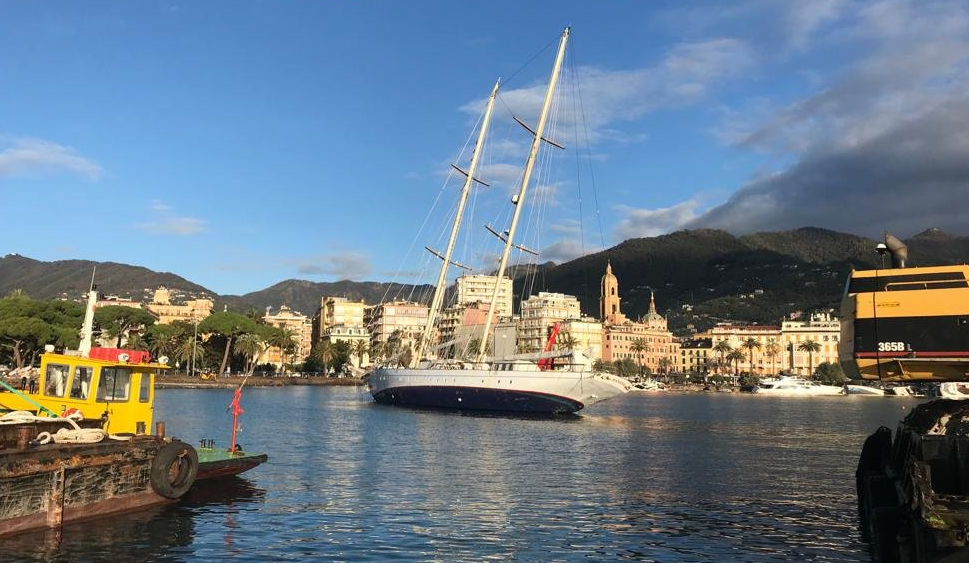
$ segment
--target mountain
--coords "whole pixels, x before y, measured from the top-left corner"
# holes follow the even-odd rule
[[[671,327],[681,329],[691,325],[701,330],[723,320],[742,320],[773,325],[790,312],[834,309],[838,306],[846,277],[852,268],[875,268],[881,259],[874,249],[878,242],[854,235],[816,228],[803,228],[790,231],[759,233],[737,237],[724,231],[699,229],[648,238],[630,239],[610,249],[543,270],[535,279],[536,291],[555,291],[579,296],[584,313],[598,317],[599,284],[608,260],[619,281],[623,312],[633,319],[648,311],[651,290],[655,292],[658,311],[667,316]],[[911,266],[962,263],[969,263],[969,237],[952,236],[937,230],[929,230],[907,240]],[[516,281],[516,294],[527,293],[524,278]]]
[[[83,260],[68,260],[43,262],[15,254],[0,257],[0,295],[5,295],[15,289],[25,289],[30,296],[41,299],[52,299],[64,296],[78,298],[88,290],[93,270],[97,267],[96,282],[107,293],[139,299],[146,298],[146,290],[152,290],[161,285],[193,295],[211,297],[217,295],[208,289],[169,272],[156,272],[143,267],[109,262],[98,262]]]
[[[557,265],[550,263],[522,267],[514,273],[516,299],[541,291],[554,291],[578,296],[586,313],[598,317],[599,285],[608,261],[619,280],[623,312],[634,319],[648,310],[651,290],[655,291],[658,310],[669,317],[671,327],[681,329],[690,325],[702,329],[721,320],[740,320],[774,324],[790,312],[836,308],[850,268],[870,268],[880,263],[875,240],[828,230],[808,227],[788,231],[755,233],[738,237],[724,231],[704,229],[680,231],[656,237],[629,239],[612,248]],[[43,262],[17,255],[0,258],[0,296],[20,287],[36,298],[79,297],[86,289],[93,267],[97,266],[97,282],[105,292],[144,300],[156,286],[163,285],[187,295],[214,297],[217,309],[225,305],[234,310],[277,308],[284,304],[309,316],[317,310],[321,296],[334,295],[376,303],[386,299],[429,299],[430,287],[372,282],[316,282],[292,279],[243,295],[219,295],[174,274],[156,272],[137,266],[76,260]],[[969,237],[951,235],[931,228],[907,239],[910,266],[969,263]]]
[[[338,296],[373,304],[392,299],[414,299],[418,296],[428,295],[431,287],[427,285],[394,284],[383,282],[358,282],[347,280],[332,282],[314,282],[303,280],[289,279],[262,290],[245,294],[241,296],[221,296],[220,300],[228,305],[230,309],[241,310],[252,308],[263,310],[267,307],[277,309],[284,304],[293,309],[308,315],[315,313],[323,296]]]

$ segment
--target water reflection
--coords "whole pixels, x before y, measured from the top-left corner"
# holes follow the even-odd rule
[[[633,394],[595,405],[576,416],[544,418],[500,416],[397,408],[373,404],[365,390],[331,388],[249,389],[244,396],[243,440],[248,450],[269,452],[270,460],[234,483],[195,491],[181,503],[154,514],[145,525],[162,529],[158,537],[130,522],[125,529],[97,522],[105,537],[89,549],[77,538],[40,550],[43,542],[29,543],[30,556],[16,560],[220,560],[477,561],[492,560],[588,561],[641,560],[684,562],[719,561],[867,561],[869,557],[857,535],[853,472],[863,439],[879,425],[893,426],[916,401],[839,398],[812,400],[771,400],[739,395]],[[159,395],[157,419],[166,421],[171,433],[193,443],[205,436],[224,444],[232,425],[226,409],[232,390],[165,390]]]

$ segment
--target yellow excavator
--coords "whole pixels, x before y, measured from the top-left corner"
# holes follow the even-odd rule
[[[863,537],[869,542],[875,562],[928,562],[969,561],[969,393],[962,399],[956,391],[951,398],[932,400],[913,408],[893,433],[883,426],[865,440],[856,473],[860,526]],[[969,381],[969,265],[907,268],[907,248],[900,240],[886,232],[884,243],[877,246],[883,261],[890,256],[891,268],[851,271],[841,304],[840,363],[849,378],[887,382],[939,382],[941,387],[969,391],[969,387],[948,382]]]

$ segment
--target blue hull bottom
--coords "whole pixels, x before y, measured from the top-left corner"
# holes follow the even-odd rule
[[[580,402],[564,397],[542,393],[469,387],[415,386],[386,389],[374,395],[375,402],[383,404],[418,407],[545,414],[571,413],[582,409],[584,405]]]

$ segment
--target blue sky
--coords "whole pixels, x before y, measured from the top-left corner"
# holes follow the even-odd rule
[[[555,123],[569,148],[552,159],[563,171],[538,174],[542,227],[534,220],[522,240],[539,247],[545,259],[562,260],[637,236],[653,236],[681,228],[712,227],[739,233],[813,225],[874,236],[886,227],[906,236],[932,226],[969,235],[969,16],[964,2],[821,0],[801,3],[752,0],[726,4],[719,2],[273,2],[6,2],[0,5],[0,254],[17,253],[44,261],[77,258],[135,264],[179,274],[220,293],[246,293],[288,278],[427,281],[430,263],[421,246],[439,242],[443,212],[415,237],[429,207],[440,193],[439,210],[448,210],[459,185],[446,180],[447,164],[458,157],[495,78],[507,77],[488,147],[494,155],[480,174],[493,185],[477,193],[473,242],[485,240],[479,223],[508,221],[504,203],[528,147],[510,113],[532,120],[555,53],[548,46],[568,23],[574,26],[561,107],[581,96],[585,125],[575,127],[580,111]],[[477,268],[489,264],[494,247],[458,255]]]

